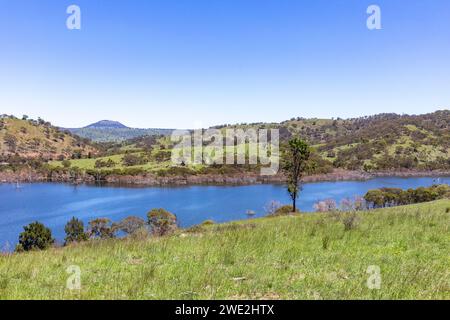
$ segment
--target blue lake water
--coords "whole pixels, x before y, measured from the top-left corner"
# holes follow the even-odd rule
[[[283,185],[218,186],[150,187],[141,188],[62,184],[52,183],[21,184],[19,189],[15,184],[0,184],[0,250],[13,249],[24,226],[36,220],[42,222],[51,229],[56,239],[60,241],[64,238],[64,225],[73,216],[83,220],[86,226],[88,221],[98,217],[107,217],[114,221],[118,221],[130,215],[135,215],[144,218],[150,209],[162,207],[176,214],[182,227],[187,227],[209,219],[219,222],[246,219],[246,210],[256,211],[256,217],[265,215],[264,206],[272,199],[288,205],[291,201]],[[304,184],[298,203],[301,211],[313,211],[313,204],[321,199],[333,198],[338,202],[344,198],[365,194],[368,190],[381,187],[415,188],[440,183],[450,184],[450,178],[425,178],[378,178],[366,181],[328,182]]]

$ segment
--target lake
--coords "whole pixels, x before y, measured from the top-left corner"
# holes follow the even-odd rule
[[[210,219],[216,222],[223,222],[248,218],[245,211],[254,210],[257,217],[265,215],[264,207],[271,199],[289,205],[290,199],[284,186],[280,185],[220,186],[158,187],[124,187],[62,184],[54,183],[21,184],[19,188],[14,184],[0,184],[0,251],[8,251],[15,248],[19,233],[23,231],[23,226],[37,220],[43,223],[52,230],[54,237],[61,242],[64,238],[64,226],[73,215],[84,221],[86,226],[89,220],[100,217],[107,217],[114,221],[118,221],[130,215],[135,215],[144,218],[150,209],[162,207],[176,214],[182,227],[187,227]],[[333,198],[338,202],[344,198],[365,194],[368,190],[383,187],[414,188],[440,183],[450,184],[450,177],[437,179],[429,177],[413,178],[392,178],[378,178],[366,181],[322,182],[304,184],[298,203],[301,211],[313,211],[313,204],[319,200]]]

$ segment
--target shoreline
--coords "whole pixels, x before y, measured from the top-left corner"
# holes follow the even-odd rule
[[[269,184],[283,184],[285,181],[284,175],[279,174],[272,176],[263,176],[253,173],[227,175],[215,174],[176,176],[166,176],[162,177],[151,174],[147,174],[134,176],[120,175],[111,175],[100,181],[95,181],[94,177],[84,174],[76,179],[66,174],[53,175],[52,177],[48,177],[36,172],[29,172],[16,173],[8,172],[0,172],[0,184],[5,183],[43,183],[47,182],[60,183],[87,184],[94,184],[96,183],[115,186],[188,186],[203,185],[246,185]],[[365,181],[376,178],[383,177],[396,177],[401,178],[424,177],[450,177],[450,171],[443,170],[427,171],[404,170],[371,172],[355,171],[336,169],[332,173],[313,175],[303,177],[302,182],[305,183],[326,182],[347,181]]]

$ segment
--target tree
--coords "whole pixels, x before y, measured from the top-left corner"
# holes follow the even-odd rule
[[[151,228],[152,233],[155,235],[162,236],[168,234],[172,232],[176,229],[177,225],[177,219],[175,215],[161,208],[159,209],[154,209],[150,211],[147,215],[148,219],[148,224]]]
[[[88,235],[92,238],[106,239],[110,239],[115,237],[115,229],[111,224],[111,220],[107,218],[98,218],[89,222],[89,228]]]
[[[64,168],[70,168],[71,164],[71,163],[70,161],[66,159],[67,160],[64,160],[60,163],[62,164]]]
[[[384,192],[379,189],[374,189],[376,190],[370,190],[365,194],[364,198],[371,207],[376,208],[380,208],[384,206],[385,206]]]
[[[98,169],[98,168],[102,168],[106,167],[111,168],[109,167],[113,167],[117,164],[111,159],[106,160],[108,161],[104,161],[100,159],[99,159],[95,161],[94,167]]]
[[[133,235],[134,234],[145,226],[145,221],[142,219],[138,217],[134,216],[131,216],[124,219],[116,225],[116,228],[124,232],[129,235]]]
[[[65,239],[65,243],[66,245],[70,243],[86,241],[88,237],[84,230],[84,225],[82,221],[74,217],[66,224],[64,231],[65,230],[66,235]]]
[[[140,165],[144,164],[148,162],[144,157],[139,155],[128,153],[124,155],[122,159],[122,162],[124,166],[133,166]]]
[[[293,212],[296,212],[296,201],[301,190],[300,183],[302,177],[307,168],[307,162],[310,156],[310,150],[308,144],[304,141],[299,138],[294,138],[289,141],[287,150],[285,152],[283,158],[283,169],[286,175],[288,192],[292,200],[293,204]]]
[[[15,251],[44,250],[51,246],[54,242],[52,235],[51,230],[43,225],[43,224],[36,221],[24,227],[24,231],[19,235],[19,243]]]

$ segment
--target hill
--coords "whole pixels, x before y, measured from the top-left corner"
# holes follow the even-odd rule
[[[193,229],[180,231],[176,235],[162,238],[108,240],[37,252],[0,256],[0,299],[254,299],[450,299],[449,260],[450,244],[448,237],[450,225],[450,200],[441,200],[436,202],[357,213],[355,225],[346,231],[343,224],[352,213],[330,214],[303,214],[295,216],[249,220],[230,224],[203,226]],[[81,291],[66,290],[67,268],[76,265],[81,269]],[[380,289],[370,289],[367,284],[380,271]]]
[[[450,110],[444,110],[422,115],[408,115],[386,114],[350,119],[313,119],[295,118],[279,123],[263,123],[224,125],[213,127],[221,130],[237,128],[243,129],[276,128],[280,130],[281,150],[290,137],[299,136],[308,141],[313,150],[307,173],[309,175],[321,175],[325,178],[334,172],[338,175],[338,179],[348,179],[350,172],[363,176],[380,173],[385,174],[423,174],[432,171],[447,175],[450,171]],[[139,175],[148,174],[162,176],[191,176],[209,174],[218,176],[254,174],[259,172],[258,166],[242,165],[218,165],[214,166],[198,165],[190,165],[183,167],[174,167],[171,162],[171,153],[174,145],[168,136],[157,136],[153,135],[131,139],[108,147],[101,157],[94,159],[71,160],[71,166],[87,171],[100,179],[106,179],[110,175]],[[54,162],[52,166],[60,171],[62,163]],[[132,184],[133,178],[126,181]]]
[[[117,121],[103,120],[81,128],[73,128],[65,129],[80,137],[89,139],[96,142],[119,142],[144,136],[161,135],[168,135],[174,130],[170,129],[160,129],[152,128],[146,129],[130,128]]]
[[[397,168],[429,170],[450,168],[450,111],[446,110],[424,115],[408,115],[382,114],[370,117],[342,120],[336,120],[325,122],[321,127],[312,129],[304,128],[296,121],[288,122],[287,126],[292,128],[294,132],[299,129],[300,134],[306,134],[317,147],[318,151],[325,157],[333,162],[334,166],[351,170],[362,169],[367,171],[378,170],[387,170]]]
[[[4,115],[0,117],[0,156],[4,160],[13,156],[30,159],[54,160],[59,159],[74,159],[95,156],[97,149],[90,142],[73,135],[67,132],[62,131],[41,119],[36,120],[28,119],[19,119],[12,116]]]
[[[103,128],[114,128],[119,129],[123,128],[124,129],[128,128],[128,127],[119,122],[115,121],[107,120],[102,120],[95,123],[89,125],[84,128],[98,128],[96,129]]]
[[[450,110],[441,110],[430,114],[418,115],[383,114],[349,119],[315,119],[295,118],[279,123],[261,123],[217,126],[216,128],[279,128],[281,139],[285,141],[295,135],[301,136],[313,146],[323,159],[332,163],[334,167],[352,170],[363,170],[368,171],[398,169],[418,169],[423,170],[450,169]]]

